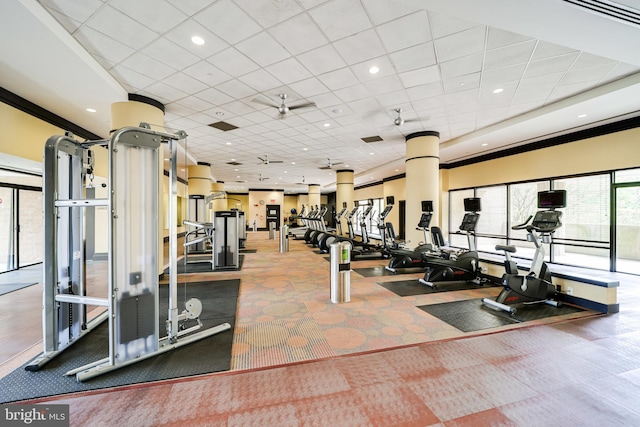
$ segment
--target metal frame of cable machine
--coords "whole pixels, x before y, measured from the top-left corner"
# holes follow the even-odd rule
[[[187,135],[182,131],[172,134],[151,130],[149,125],[141,123],[139,127],[125,127],[114,132],[109,140],[78,142],[68,135],[51,137],[46,141],[44,157],[45,176],[44,183],[45,243],[43,309],[43,353],[24,368],[34,372],[80,339],[107,318],[109,331],[109,356],[68,372],[80,382],[230,329],[230,325],[226,323],[195,333],[202,325],[199,316],[203,305],[195,297],[185,302],[185,309],[179,314],[177,304],[177,143]],[[108,227],[108,298],[86,296],[83,220],[85,208],[105,206],[110,216]],[[161,338],[158,324],[159,312],[159,261],[158,257],[159,235],[159,187],[162,174],[160,163],[163,143],[167,143],[170,151],[169,190],[169,305],[165,336]],[[83,185],[88,169],[89,149],[97,145],[107,146],[109,159],[108,194],[107,199],[89,200],[84,198]],[[87,306],[105,306],[106,310],[91,320],[87,321]],[[182,322],[197,320],[195,325],[188,327]]]

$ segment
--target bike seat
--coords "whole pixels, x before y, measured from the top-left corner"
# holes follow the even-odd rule
[[[517,252],[516,251],[516,247],[512,245],[497,245],[496,244],[495,249],[499,251],[503,251],[513,253]]]

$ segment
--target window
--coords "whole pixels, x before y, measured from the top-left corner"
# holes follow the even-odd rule
[[[449,239],[449,245],[456,247],[467,248],[468,244],[466,235],[457,233],[464,216],[464,198],[474,197],[474,189],[468,189],[466,190],[450,191],[450,202]]]
[[[476,197],[481,198],[481,208],[480,217],[476,228],[477,240],[477,249],[480,251],[495,252],[495,244],[504,244],[507,233],[507,185],[500,185],[498,186],[484,187],[476,189]]]

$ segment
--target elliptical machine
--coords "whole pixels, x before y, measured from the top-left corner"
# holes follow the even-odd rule
[[[512,227],[513,230],[527,229],[527,240],[534,243],[536,249],[528,275],[519,275],[517,264],[510,259],[510,254],[516,252],[515,246],[496,245],[496,249],[505,251],[505,273],[502,278],[503,289],[495,300],[483,298],[482,303],[492,308],[505,311],[513,315],[518,309],[512,305],[544,303],[558,307],[560,303],[557,299],[557,291],[552,282],[550,270],[544,260],[545,254],[543,243],[550,243],[552,234],[562,225],[561,220],[562,213],[554,209],[566,207],[566,190],[556,190],[554,191],[543,191],[538,193],[538,209],[547,208],[537,211],[530,225],[532,215],[523,223]]]
[[[476,249],[475,232],[476,226],[480,216],[478,212],[481,210],[480,202],[480,198],[466,198],[464,201],[465,214],[459,229],[466,233],[469,247],[469,250],[456,253],[449,252],[447,260],[446,254],[431,254],[427,252],[420,253],[426,264],[426,271],[424,277],[419,279],[419,283],[423,284],[435,289],[437,287],[436,282],[441,282],[464,281],[473,283],[477,285],[482,285],[482,280],[480,276],[479,257]]]
[[[430,224],[433,214],[433,208],[432,201],[421,201],[422,210],[421,217],[416,229],[423,231],[424,237],[424,241],[413,249],[403,248],[393,248],[388,250],[392,257],[385,269],[394,273],[400,272],[399,270],[415,268],[426,268],[426,262],[422,255],[423,251],[437,257],[434,247],[430,242]]]

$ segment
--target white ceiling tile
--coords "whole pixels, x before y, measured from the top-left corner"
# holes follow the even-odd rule
[[[158,34],[142,26],[136,21],[117,10],[107,5],[100,10],[86,21],[86,25],[109,36],[122,43],[134,49],[140,49],[156,38]]]
[[[377,100],[374,98],[367,99],[351,102],[347,104],[349,108],[355,112],[360,114],[367,113],[373,111],[378,111],[381,107]]]
[[[75,36],[75,32],[83,23],[74,19],[56,10],[48,8],[48,11],[69,33]]]
[[[296,110],[297,115],[301,118],[311,123],[321,121],[326,121],[329,117],[325,113],[318,109],[306,109],[302,110]]]
[[[410,105],[410,101],[404,90],[382,94],[375,97],[378,101],[383,107],[387,107],[387,109],[398,108],[400,107],[406,109]]]
[[[481,73],[479,72],[469,74],[455,77],[448,79],[443,80],[443,85],[445,93],[449,93],[461,91],[479,87],[480,85],[480,79]]]
[[[442,83],[439,81],[431,83],[415,86],[406,89],[406,93],[411,101],[415,101],[420,100],[425,98],[429,98],[443,94],[443,90]]]
[[[297,58],[312,74],[316,75],[335,70],[346,66],[346,63],[335,50],[332,45],[327,45],[296,56]]]
[[[484,55],[481,53],[470,55],[450,61],[440,63],[440,67],[442,79],[448,79],[473,73],[480,72],[482,68],[483,59]]]
[[[459,110],[459,106],[462,104],[466,104],[468,106],[474,106],[478,103],[478,98],[479,90],[476,88],[470,90],[457,92],[449,94],[444,94],[442,98],[444,103],[445,107],[456,106],[458,112],[467,112]]]
[[[423,10],[394,20],[381,25],[376,29],[384,45],[389,52],[392,52],[427,42],[431,40],[431,35],[427,13]]]
[[[582,51],[572,68],[573,69],[586,68],[602,66],[610,66],[613,68],[618,62],[614,60],[591,54]]]
[[[321,81],[314,77],[301,81],[289,84],[292,89],[302,96],[306,98],[313,97],[313,96],[328,92],[329,90]]]
[[[353,101],[367,97],[371,95],[366,86],[360,84],[345,88],[334,91],[335,95],[339,97],[343,102],[349,102]]]
[[[289,53],[295,55],[329,43],[327,39],[307,14],[300,14],[270,29],[269,32]],[[300,37],[295,35],[305,35]]]
[[[327,93],[317,95],[312,98],[312,101],[315,102],[318,108],[323,108],[332,107],[338,105],[342,103],[338,97],[334,93],[330,92],[325,92]]]
[[[250,38],[237,44],[236,47],[238,50],[263,67],[290,57],[289,53],[274,39],[267,32],[262,32]]]
[[[201,91],[207,88],[207,85],[196,79],[188,75],[181,72],[178,72],[162,80],[167,84],[188,94],[193,94]]]
[[[256,94],[255,90],[238,80],[234,79],[223,83],[216,86],[217,89],[236,99],[248,97]]]
[[[377,57],[386,54],[385,50],[378,37],[377,33],[372,29],[370,29],[337,41],[333,43],[334,48],[338,51],[347,64],[351,65]]]
[[[194,16],[195,20],[213,32],[225,41],[232,45],[253,35],[261,31],[261,27],[243,11],[230,0],[220,0],[200,12]]]
[[[317,76],[329,89],[333,90],[337,90],[346,87],[354,85],[359,83],[358,79],[355,76],[352,71],[348,68],[344,68]]]
[[[378,25],[403,16],[408,15],[421,8],[407,4],[407,2],[400,0],[387,0],[383,1],[377,0],[363,0],[362,2],[369,16],[374,24]]]
[[[182,70],[187,74],[211,86],[214,86],[230,79],[230,76],[213,65],[206,61],[201,61],[193,65]]]
[[[572,69],[566,73],[559,85],[570,85],[578,83],[583,83],[590,82],[595,85],[600,80],[603,78],[615,67],[615,62],[598,66],[586,68]]]
[[[640,68],[627,64],[620,63],[606,76],[606,80],[612,80],[632,74],[640,72]]]
[[[134,52],[134,50],[110,37],[85,25],[75,35],[76,39],[86,48],[89,53],[100,56],[109,61],[116,63],[121,61]]]
[[[282,84],[281,82],[263,69],[259,69],[243,76],[239,77],[239,80],[253,88],[258,92],[264,92],[279,86]]]
[[[571,53],[578,52],[577,50],[544,41],[540,40],[537,43],[536,47],[531,59],[534,60],[542,59],[555,56],[563,55]]]
[[[402,50],[391,53],[390,56],[394,64],[396,69],[399,73],[429,66],[436,64],[436,60],[433,42],[429,42],[421,44]]]
[[[54,0],[38,0],[42,5],[55,10],[71,18],[76,21],[83,22],[85,21],[99,9],[104,3],[99,0],[88,0],[80,2],[67,0],[66,1]]]
[[[313,76],[294,58],[290,58],[267,67],[265,69],[283,83],[288,84],[307,79]]]
[[[518,64],[528,62],[535,46],[535,41],[531,41],[496,49],[488,50],[485,55],[485,70],[489,70],[497,68],[501,68]]]
[[[157,39],[140,51],[145,54],[175,69],[182,69],[191,65],[199,61],[198,57],[187,50],[162,37]]]
[[[593,88],[594,84],[588,81],[586,82],[581,82],[572,84],[560,85],[555,87],[546,100],[546,102],[553,102],[557,100],[569,97],[574,95],[577,93],[585,91]]]
[[[124,83],[132,87],[139,88],[143,88],[153,83],[155,80],[136,71],[130,69],[121,65],[115,65],[110,71],[119,81]]]
[[[139,71],[140,73],[157,80],[161,80],[174,73],[176,71],[169,67],[162,62],[141,53],[135,53],[120,63],[125,67]]]
[[[444,62],[484,51],[485,43],[485,38],[486,26],[480,26],[434,40],[435,44],[436,56],[440,62]]]
[[[252,107],[241,101],[233,101],[223,105],[220,107],[233,113],[232,114],[240,116],[255,111],[255,108]]]
[[[168,2],[164,0],[139,0],[135,1],[127,0],[110,0],[109,5],[117,9],[158,33],[161,34],[174,27],[187,18],[185,14]]]
[[[366,13],[358,0],[343,0],[337,1],[333,0],[309,11],[312,18],[328,38],[333,41],[358,33],[372,27]]]
[[[203,59],[215,54],[227,48],[228,44],[195,20],[189,19],[177,25],[177,26],[165,34],[165,37],[180,46],[188,50],[195,55]],[[190,40],[194,36],[201,36],[206,42],[202,45],[197,45]]]
[[[482,109],[478,112],[476,121],[479,128],[486,127],[486,126],[500,122],[504,120],[508,117],[509,107],[498,107],[496,108],[488,108]]]
[[[203,113],[197,113],[188,117],[192,120],[202,125],[208,125],[216,121],[220,118],[214,118],[207,114]],[[199,130],[190,129],[190,136],[203,136],[207,134]]]
[[[194,96],[188,96],[176,102],[195,111],[204,111],[209,109],[214,106],[209,102],[201,98]]]
[[[359,81],[365,83],[374,82],[395,74],[394,68],[387,55],[371,59],[351,66],[350,68]],[[369,71],[373,65],[374,66],[378,67],[379,71],[372,75]]]
[[[402,90],[404,87],[402,83],[398,77],[393,75],[365,83],[366,87],[371,95],[377,95],[397,91]]]
[[[512,66],[490,70],[484,70],[482,73],[482,85],[486,84],[490,85],[499,83],[504,82],[508,82],[521,79],[526,68],[528,64],[524,63],[520,63]]]
[[[252,0],[236,0],[234,1],[265,28],[269,28],[303,11],[297,3],[293,1],[264,2]]]
[[[555,86],[552,82],[546,83],[536,81],[539,79],[525,79],[518,87],[512,101],[513,104],[529,103],[534,102],[545,102]]]
[[[564,73],[570,68],[575,61],[578,55],[578,52],[559,56],[551,57],[535,61],[531,61],[527,67],[524,77],[528,78],[557,73]]]
[[[508,107],[518,86],[518,81],[512,81],[510,82],[502,83],[498,86],[503,91],[498,93],[493,93],[494,89],[498,88],[497,86],[485,85],[482,86],[480,93],[479,105],[483,106],[494,106],[492,107],[501,106]]]
[[[493,49],[510,45],[522,42],[533,40],[531,37],[526,36],[511,32],[496,28],[489,28],[488,35],[487,45],[487,49]]]
[[[184,105],[179,101],[177,101],[166,105],[166,112],[181,117],[189,116],[197,112],[197,111]],[[175,118],[172,122],[175,122]]]
[[[435,82],[440,80],[440,76],[438,67],[434,65],[434,66],[427,67],[402,73],[399,74],[401,80],[406,88],[412,87]]]
[[[207,59],[207,61],[229,74],[235,76],[239,76],[253,71],[259,68],[259,66],[233,47],[231,47]]]
[[[181,0],[178,2],[173,2],[174,6],[175,6],[181,10],[186,14],[190,16],[197,13],[204,8],[212,3],[212,0]]]
[[[463,20],[447,14],[429,11],[430,27],[434,38],[439,38],[470,29],[478,26],[481,24]]]
[[[211,104],[217,106],[223,105],[233,101],[233,98],[227,95],[213,87],[210,87],[194,95],[195,96],[206,101]]]

